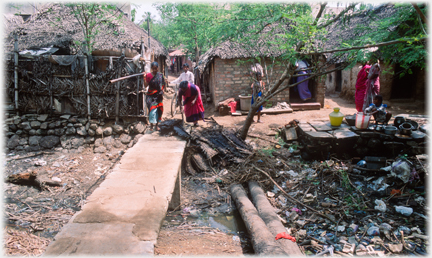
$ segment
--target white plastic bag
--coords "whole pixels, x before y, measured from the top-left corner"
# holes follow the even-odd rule
[[[374,207],[376,211],[377,210],[380,210],[378,211],[385,212],[386,210],[386,204],[382,201],[377,199],[376,201],[375,199],[375,203],[378,205]]]

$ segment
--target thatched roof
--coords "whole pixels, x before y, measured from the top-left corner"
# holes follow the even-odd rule
[[[370,31],[376,27],[371,25],[373,21],[388,17],[395,14],[396,10],[393,4],[384,4],[373,9],[368,9],[347,21],[338,20],[334,25],[329,28],[328,32],[327,41],[319,42],[316,43],[325,49],[336,49],[341,47],[341,42],[347,40],[355,38],[365,34],[368,32],[366,29],[362,30],[355,29],[360,26],[367,27]],[[210,49],[200,57],[197,68],[202,72],[206,69],[207,65],[216,57],[223,59],[250,58],[258,55],[250,55],[253,51],[265,53],[267,54],[264,56],[278,56],[282,54],[282,51],[278,49],[274,49],[269,52],[266,44],[257,44],[254,49],[248,49],[237,43],[226,41],[216,47]],[[326,57],[331,62],[344,62],[343,57],[335,58],[335,54],[327,54]],[[389,27],[389,31],[396,29],[397,25]],[[259,50],[257,46],[262,46]]]
[[[18,34],[19,50],[48,47],[52,46],[71,50],[71,54],[76,54],[80,49],[79,45],[72,49],[72,46],[75,41],[82,42],[84,41],[83,31],[77,20],[73,15],[70,8],[62,4],[56,3],[46,3],[41,7],[37,13],[32,15],[28,20],[19,22],[16,18],[10,19],[5,15],[6,27],[5,51],[9,52],[13,50],[14,39],[13,38],[14,34]],[[139,27],[124,15],[120,19],[116,19],[104,25],[100,30],[101,32],[96,36],[95,41],[94,50],[117,50],[122,47],[134,49],[141,49],[141,39],[143,36],[144,44],[148,48],[148,36],[147,32]],[[151,47],[154,51],[155,56],[166,56],[168,59],[168,50],[159,42],[150,36],[150,41]],[[121,17],[121,11],[117,9],[115,17]],[[112,14],[108,14],[104,17],[113,16]]]
[[[273,26],[269,26],[264,29],[262,33],[263,36],[252,44],[249,42],[244,44],[237,42],[230,41],[226,41],[220,44],[216,47],[212,47],[202,55],[200,56],[197,68],[202,72],[206,69],[207,65],[216,57],[223,59],[235,59],[257,57],[257,56],[264,57],[275,57],[279,56],[284,52],[272,44],[268,44],[273,38],[269,37],[268,33],[272,33],[273,37],[277,35],[276,31],[281,32],[282,28],[278,27],[278,25]]]
[[[383,4],[375,8],[365,10],[357,15],[352,17],[348,20],[339,20],[332,25],[328,30],[327,41],[319,43],[324,47],[322,48],[326,50],[342,48],[341,43],[348,40],[357,39],[370,32],[376,30],[377,26],[376,21],[393,16],[398,11],[393,4]],[[333,54],[327,54],[325,55],[329,63],[344,62],[344,57],[337,57]],[[393,24],[387,28],[391,31],[395,30],[400,24]],[[373,52],[377,50],[377,48],[368,50]]]

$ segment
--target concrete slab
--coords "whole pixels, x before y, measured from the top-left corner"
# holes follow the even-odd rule
[[[321,106],[321,104],[317,102],[312,102],[314,103],[290,103],[291,108],[295,111],[308,110],[320,110]]]
[[[359,136],[359,135],[351,131],[345,130],[341,129],[343,130],[337,130],[333,131],[333,136],[337,139],[356,138],[360,137]]]
[[[300,132],[305,133],[303,132],[317,131],[308,123],[299,123],[298,125]]]
[[[310,131],[308,132],[304,132],[310,137],[312,137],[318,140],[322,140],[324,139],[326,140],[335,138],[330,134],[326,132],[318,132],[314,131]]]
[[[315,128],[316,131],[330,131],[333,129],[328,125],[326,124],[328,123],[322,122],[313,122],[315,123],[310,123],[310,125],[314,128]]]
[[[135,224],[129,223],[117,223],[113,224],[97,223],[88,224],[70,223],[64,226],[61,232],[59,232],[55,238],[54,244],[49,245],[45,251],[44,256],[55,255],[154,255],[154,243],[147,241],[142,241],[131,232]]]
[[[81,211],[75,215],[56,237],[54,241],[48,246],[46,255],[131,255],[147,254],[153,255],[154,249],[162,222],[170,205],[179,205],[180,196],[173,197],[173,194],[180,195],[180,173],[181,163],[186,142],[178,137],[160,137],[158,133],[146,134],[140,138],[133,148],[127,150],[113,170],[100,185],[87,199]]]

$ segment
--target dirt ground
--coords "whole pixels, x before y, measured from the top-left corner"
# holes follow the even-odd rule
[[[103,154],[94,154],[91,146],[81,151],[69,151],[58,148],[54,151],[39,153],[4,153],[4,178],[12,174],[35,171],[39,174],[45,174],[51,178],[56,177],[61,180],[62,187],[49,187],[43,190],[33,186],[17,185],[3,182],[5,215],[6,215],[4,227],[5,253],[9,255],[41,255],[48,244],[75,212],[79,211],[86,199],[112,169],[125,149],[115,149]],[[178,213],[169,213],[161,231],[155,250],[155,255],[233,255],[238,256],[252,253],[247,238],[242,238],[212,227],[200,225],[186,220],[186,215],[181,211],[188,205],[192,205],[200,200],[200,196],[195,193],[196,188],[189,187],[194,180],[185,175],[182,179],[182,199],[183,206],[179,208]],[[295,111],[291,113],[275,115],[263,115],[262,119],[263,123],[253,123],[249,132],[264,135],[272,135],[273,129],[282,126],[294,119],[305,122],[317,120],[326,121],[334,107],[340,107],[343,114],[348,115],[355,113],[355,105],[334,95],[326,96],[324,108],[319,110],[303,111]],[[227,127],[240,128],[243,124],[246,116],[220,116],[210,104],[206,108],[206,119],[215,121],[220,125]],[[426,114],[426,110],[417,103],[392,103],[388,110],[395,114]],[[167,93],[164,103],[165,107],[164,118],[171,119],[170,108],[172,94]],[[269,145],[269,141],[257,139],[250,139],[262,147]],[[200,127],[208,127],[213,123],[204,123],[200,121]],[[169,221],[175,217],[180,222],[175,225]]]

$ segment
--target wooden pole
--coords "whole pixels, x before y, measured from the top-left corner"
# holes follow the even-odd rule
[[[14,94],[14,102],[15,106],[16,114],[19,115],[18,104],[18,38],[16,34],[14,36]]]
[[[276,242],[275,237],[269,230],[264,222],[258,214],[257,210],[249,199],[244,189],[241,185],[237,184],[230,185],[230,192],[248,231],[252,239],[252,244],[256,255],[265,255],[269,256],[284,255],[288,255]]]
[[[260,216],[266,224],[272,234],[276,236],[278,234],[286,231],[285,227],[280,220],[275,211],[273,207],[268,200],[264,192],[257,182],[253,181],[249,181],[248,185],[249,185],[250,194],[257,210]],[[296,244],[290,240],[282,238],[282,239],[275,240],[288,255],[299,256],[304,256],[304,255]]]
[[[143,108],[144,116],[146,117],[148,116],[147,111],[146,99],[146,95],[143,93],[142,94],[143,104]],[[142,36],[141,39],[142,56],[144,57],[145,52],[144,41],[144,36]],[[144,81],[145,81],[145,78],[143,78],[143,91],[146,89]],[[144,59],[145,65],[147,65],[147,61],[145,60]],[[144,66],[144,70],[145,72],[145,68]]]
[[[140,77],[137,77],[137,115],[140,115],[139,109],[140,109],[139,105],[140,95],[139,91],[140,85]],[[144,38],[142,35],[141,40],[141,57],[144,58],[145,50],[144,42]],[[143,70],[142,72],[145,72],[145,66]],[[145,114],[145,110],[143,110],[143,114]],[[144,88],[144,83],[143,85],[143,90]],[[145,61],[144,59],[144,63],[145,65]],[[145,95],[143,94],[142,94],[143,96]]]
[[[86,76],[85,77],[86,85],[87,103],[87,108],[88,118],[90,121],[91,117],[91,113],[90,98],[89,78],[88,60],[88,56],[86,54],[84,57],[85,68],[85,72]]]
[[[115,107],[116,119],[115,117],[116,124],[118,123],[119,119],[119,94],[120,86],[120,82],[117,82],[116,89],[116,103]],[[118,72],[118,76],[122,75],[121,74],[122,66],[120,65]],[[124,55],[125,51],[125,49],[122,49],[122,56]]]
[[[135,77],[144,75],[146,73],[144,72],[142,73],[140,73],[126,76],[117,78],[115,79],[109,80],[110,83],[112,83],[127,79]]]

